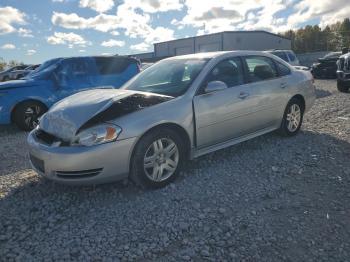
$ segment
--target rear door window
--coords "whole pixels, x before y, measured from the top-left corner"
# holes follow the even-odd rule
[[[99,74],[103,75],[120,74],[126,70],[131,64],[137,64],[136,60],[127,58],[125,57],[97,57],[95,58],[97,69]]]
[[[244,60],[246,64],[248,72],[248,76],[249,82],[255,82],[267,80],[275,78],[279,75],[277,71],[274,63],[273,60],[267,57],[259,56],[250,56],[248,57],[243,57]]]

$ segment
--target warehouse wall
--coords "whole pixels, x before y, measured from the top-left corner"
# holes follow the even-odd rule
[[[247,32],[224,32],[224,44],[223,49],[224,51],[237,50],[254,50],[261,51],[271,49],[291,49],[291,40],[283,38],[272,34],[260,32],[253,32],[255,33]]]
[[[163,57],[181,55],[203,52],[220,51],[243,50],[257,50],[280,49],[291,49],[291,41],[287,39],[265,32],[224,32],[220,33],[200,36],[185,39],[181,39],[160,43],[154,44],[155,56],[158,57]]]

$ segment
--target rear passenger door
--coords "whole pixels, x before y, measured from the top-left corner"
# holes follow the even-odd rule
[[[251,98],[253,107],[252,110],[252,114],[254,114],[255,124],[256,131],[273,127],[278,127],[282,118],[286,104],[286,100],[288,96],[286,90],[290,83],[290,69],[281,63],[265,56],[247,56],[243,58],[246,68],[247,75],[251,92]]]
[[[93,82],[96,87],[101,86],[111,86],[115,88],[119,88],[126,82],[139,72],[139,68],[136,60],[125,57],[96,57],[95,59],[96,69],[96,73],[93,78]]]

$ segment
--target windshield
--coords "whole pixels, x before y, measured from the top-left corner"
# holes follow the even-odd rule
[[[26,78],[30,78],[41,79],[54,69],[55,69],[58,63],[58,62],[62,60],[62,58],[58,58],[50,60],[49,60],[40,65],[37,69],[29,73]]]
[[[143,92],[150,92],[165,95],[176,97],[184,94],[203,68],[209,59],[171,59],[161,61],[148,68],[147,69],[125,84],[122,89],[142,91]]]

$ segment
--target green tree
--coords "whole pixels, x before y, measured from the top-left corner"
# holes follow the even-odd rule
[[[2,71],[6,68],[7,64],[1,56],[0,58],[0,71]]]
[[[23,62],[20,62],[15,60],[11,60],[8,62],[8,66],[11,67],[19,65],[23,65]]]

